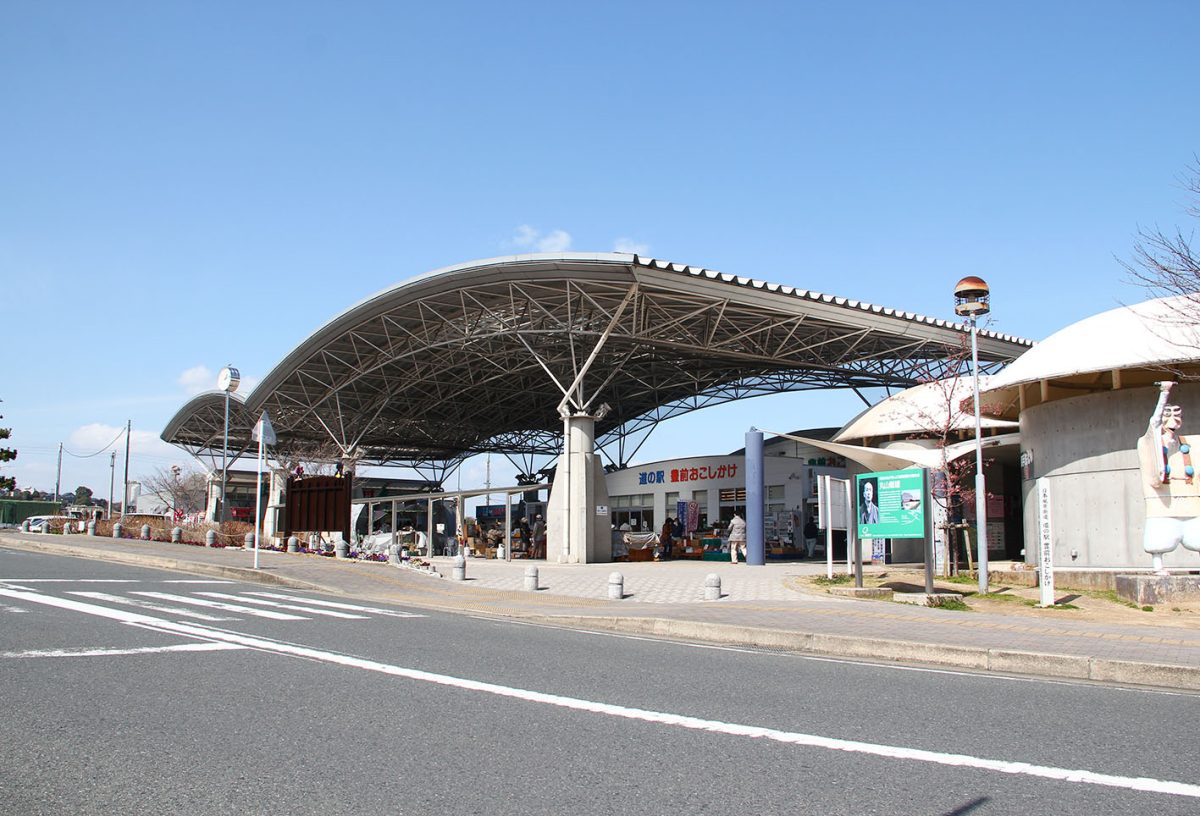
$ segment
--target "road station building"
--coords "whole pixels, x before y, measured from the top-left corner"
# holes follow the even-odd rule
[[[830,388],[898,391],[958,369],[966,329],[962,324],[745,277],[621,253],[510,256],[448,267],[413,278],[364,300],[329,321],[287,355],[248,396],[229,399],[229,448],[236,453],[251,449],[253,424],[267,411],[277,434],[277,459],[310,458],[315,450],[342,462],[351,473],[359,465],[399,465],[415,469],[437,490],[464,459],[486,451],[520,462],[522,484],[535,484],[552,471],[555,484],[548,501],[549,558],[570,563],[608,560],[611,525],[608,490],[604,466],[625,469],[634,446],[660,422],[713,404],[765,394]],[[192,399],[169,423],[162,438],[201,457],[223,449],[226,394],[211,392]],[[981,331],[978,344],[984,370],[997,370],[1032,345],[1021,338]]]

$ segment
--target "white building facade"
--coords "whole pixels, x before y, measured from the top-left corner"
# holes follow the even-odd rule
[[[746,511],[745,457],[742,451],[726,455],[668,459],[612,472],[607,476],[611,521],[616,527],[626,523],[634,530],[645,529],[658,532],[666,518],[678,519],[680,502],[696,502],[698,506],[697,530],[702,532],[724,527],[736,512],[745,517]],[[809,517],[816,518],[818,476],[827,474],[844,479],[846,470],[844,459],[788,439],[776,438],[764,443],[764,517],[767,523],[767,539],[774,533],[791,545],[793,529],[801,526]],[[807,431],[812,436],[820,431]]]

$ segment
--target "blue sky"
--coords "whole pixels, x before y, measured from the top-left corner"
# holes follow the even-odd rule
[[[541,248],[592,251],[621,249],[937,316],[952,316],[952,285],[965,274],[982,275],[993,287],[992,329],[1037,339],[1088,315],[1145,298],[1120,269],[1140,227],[1188,225],[1179,178],[1200,151],[1194,40],[1200,7],[1192,2],[604,3],[53,2],[0,2],[0,283],[8,351],[0,364],[0,412],[21,455],[5,469],[23,485],[53,490],[58,443],[81,455],[99,450],[132,418],[132,478],[187,458],[155,440],[174,411],[232,361],[252,384],[316,327],[369,294],[441,265]],[[797,393],[713,409],[664,424],[642,449],[641,461],[737,449],[749,425],[778,430],[842,423],[862,407],[853,396]],[[107,454],[64,461],[64,490],[84,483],[106,496]],[[463,486],[482,483],[482,461],[464,468]],[[512,470],[494,462],[495,481]]]

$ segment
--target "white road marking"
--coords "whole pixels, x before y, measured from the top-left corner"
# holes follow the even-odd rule
[[[220,580],[207,580],[199,579],[195,580],[187,579],[176,579],[174,580],[165,580],[161,583],[170,584],[234,584],[234,581]]]
[[[49,578],[39,579],[17,578],[7,578],[5,579],[0,579],[0,582],[19,584],[28,583],[136,583],[140,583],[140,580],[132,579],[55,579]]]
[[[26,613],[29,611],[20,607],[14,607],[0,604],[0,612],[5,612],[18,614],[21,613]]]
[[[157,592],[135,592],[133,594],[181,603],[201,606],[276,620],[309,620],[309,618],[236,604],[232,604],[197,598]]]
[[[198,592],[202,596],[250,603],[302,612],[309,614],[348,619],[366,620],[367,616],[329,610],[312,608],[294,604],[286,604],[258,598],[254,598],[217,592]]]
[[[98,592],[83,592],[75,591],[68,594],[91,598],[95,600],[99,600],[158,611],[181,616],[214,622],[227,621],[236,619],[220,617],[177,607],[168,606],[150,601]]]
[[[247,592],[246,595],[292,601],[332,608],[373,613],[388,616],[404,618],[420,618],[427,616],[423,614],[406,612],[389,609],[356,605],[344,603],[313,599],[306,597],[267,592]]]
[[[73,600],[0,588],[0,595],[24,601],[49,605],[143,626],[159,631],[238,645],[262,651],[377,672],[382,674],[568,709],[682,728],[888,758],[915,761],[1045,779],[1180,796],[1200,799],[1200,785],[1142,777],[1127,777],[1076,769],[1069,769],[840,739],[627,707],[544,693],[411,669],[263,638],[216,630],[200,625],[167,621],[140,614],[82,603]]]
[[[147,647],[124,649],[111,648],[44,650],[32,650],[17,652],[0,652],[0,658],[13,658],[68,657],[121,656],[177,652],[200,652],[230,650],[241,650],[247,648],[236,644],[202,642],[160,647]]]

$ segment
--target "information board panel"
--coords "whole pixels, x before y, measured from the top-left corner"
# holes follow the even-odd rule
[[[855,480],[856,516],[859,539],[906,538],[924,538],[926,534],[925,512],[926,508],[925,469],[913,469],[858,474]]]

